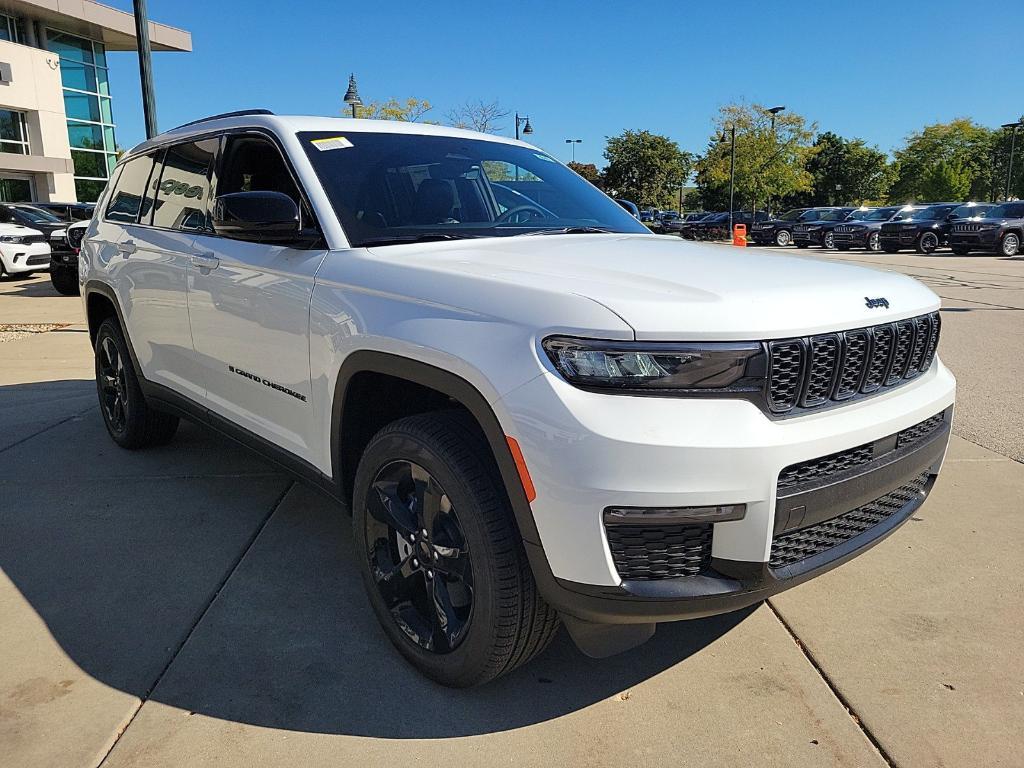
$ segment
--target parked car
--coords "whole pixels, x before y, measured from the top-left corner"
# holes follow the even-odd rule
[[[79,221],[86,221],[92,218],[95,207],[95,203],[69,203],[37,202],[32,204],[35,207],[48,211],[62,220],[66,222]]]
[[[913,206],[888,206],[870,209],[859,209],[850,219],[835,226],[832,231],[833,245],[839,250],[849,250],[853,248],[862,248],[876,252],[881,250],[879,236],[883,225],[887,222],[910,216],[917,209]]]
[[[691,240],[695,239],[694,232],[694,228],[697,223],[708,219],[713,216],[718,215],[714,212],[693,212],[685,216],[680,224],[677,234],[686,239]]]
[[[1024,201],[1003,203],[992,208],[981,218],[957,221],[952,224],[949,240],[953,253],[964,256],[972,251],[995,252],[1007,257],[1012,257],[1020,254],[1024,237]]]
[[[66,237],[68,248],[60,252],[53,252],[51,256],[50,275],[51,282],[56,291],[63,295],[78,295],[80,288],[79,284],[78,263],[82,240],[89,224],[88,220],[73,222],[66,227]]]
[[[0,276],[20,274],[26,276],[33,272],[49,270],[50,265],[50,248],[45,233],[14,223],[0,223]]]
[[[960,219],[983,216],[988,211],[995,207],[995,204],[973,203],[935,203],[914,211],[911,216],[882,226],[880,236],[881,248],[888,253],[895,253],[905,248],[913,248],[919,253],[926,254],[934,252],[937,248],[948,245],[948,240],[952,223]]]
[[[640,221],[640,212],[637,205],[631,201],[623,199],[615,198],[616,202],[621,206],[635,218]]]
[[[847,219],[856,208],[847,206],[843,207],[816,208],[807,211],[793,227],[793,237],[795,245],[799,248],[805,248],[814,245],[829,249],[834,248],[833,231],[834,227]]]
[[[782,247],[792,244],[792,228],[808,208],[796,208],[788,211],[776,218],[771,218],[754,225],[750,234],[753,241],[760,245],[767,245],[772,244]]]
[[[80,269],[102,419],[113,442],[128,450],[170,442],[182,416],[210,425],[265,453],[351,509],[354,559],[383,632],[415,669],[448,686],[472,686],[509,672],[543,652],[562,622],[583,652],[602,657],[646,642],[658,623],[738,610],[837,566],[873,546],[911,517],[933,487],[949,440],[956,382],[938,358],[939,297],[912,277],[842,264],[708,247],[651,234],[615,202],[538,148],[443,126],[317,117],[278,117],[260,111],[202,120],[150,139],[121,157],[83,240]],[[514,188],[536,202],[506,209],[495,201],[488,170],[518,167],[530,176]],[[360,611],[359,601],[334,601],[339,611]],[[927,577],[902,568],[903,581]]]
[[[11,223],[16,224],[40,231],[45,235],[50,248],[54,251],[64,251],[67,247],[65,237],[66,223],[50,212],[30,204],[18,203],[0,203],[0,223]]]
[[[662,233],[672,232],[674,225],[681,221],[680,214],[676,211],[663,211],[658,216],[652,228],[657,232]]]
[[[640,213],[640,221],[646,223],[655,222],[655,212],[650,209],[643,209]]]

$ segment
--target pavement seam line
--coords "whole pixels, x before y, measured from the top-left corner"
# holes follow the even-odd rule
[[[810,664],[845,710],[850,718],[858,729],[869,741],[885,764],[891,768],[899,765],[870,730],[845,696],[841,693],[836,685],[806,645],[798,636],[769,598],[765,603],[778,620]]]
[[[122,737],[130,727],[146,702],[158,686],[191,638],[247,555],[251,550],[288,494],[295,486],[295,481],[291,479],[271,505],[269,510],[239,555],[229,569],[183,639],[179,644],[148,690],[139,698],[139,702],[124,723],[115,734],[114,739],[95,767],[102,768]]]
[[[97,406],[94,404],[81,411],[75,413],[59,421],[47,426],[40,430],[17,441],[7,446],[0,449],[1,453],[16,447],[40,435],[83,415]]]

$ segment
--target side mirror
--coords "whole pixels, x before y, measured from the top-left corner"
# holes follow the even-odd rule
[[[294,243],[301,241],[310,242],[315,234],[300,229],[300,216],[298,206],[294,200],[284,193],[273,191],[252,191],[226,194],[215,198],[212,222],[214,231],[220,235],[237,239],[261,242]]]

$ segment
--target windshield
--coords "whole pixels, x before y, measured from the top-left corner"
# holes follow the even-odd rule
[[[874,209],[856,209],[848,213],[847,220],[854,221],[862,221],[867,219],[874,211]]]
[[[1024,202],[1018,203],[1010,203],[999,205],[989,211],[986,218],[1024,218]]]
[[[345,136],[324,132],[303,132],[298,135],[352,246],[356,247],[432,238],[442,239],[511,236],[547,230],[604,231],[624,233],[650,233],[612,199],[543,152],[510,143],[446,136],[354,132]]]
[[[938,220],[943,219],[952,211],[957,207],[949,204],[944,206],[931,206],[919,211],[914,214],[913,218],[920,220]]]
[[[794,209],[785,213],[778,217],[780,221],[794,221],[800,218],[800,217],[804,210],[798,209]]]
[[[861,221],[888,221],[898,209],[891,207],[886,208],[881,208],[869,211],[858,217]]]
[[[922,209],[919,208],[904,208],[897,213],[894,218],[896,220],[907,220],[915,217],[917,213]]]
[[[63,221],[49,212],[32,206],[17,206],[17,210],[26,218],[35,223],[59,223]]]
[[[847,218],[850,212],[847,210],[830,210],[821,213],[819,220],[824,221],[841,221]]]
[[[985,217],[995,206],[982,204],[967,204],[957,207],[952,213],[958,218]]]

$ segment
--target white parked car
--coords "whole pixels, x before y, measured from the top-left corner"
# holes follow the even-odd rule
[[[37,230],[15,224],[0,224],[0,276],[19,274],[26,275],[33,272],[49,270],[51,249],[44,234]]]
[[[751,605],[859,555],[907,520],[930,491],[943,460],[951,424],[956,382],[936,356],[940,326],[937,295],[910,277],[850,265],[719,247],[652,235],[620,206],[543,151],[519,141],[426,124],[273,115],[260,111],[213,117],[171,130],[123,156],[83,240],[79,275],[95,353],[100,410],[112,439],[127,449],[169,442],[181,416],[209,424],[277,460],[351,509],[355,552],[373,609],[393,644],[423,673],[449,686],[472,686],[506,673],[542,652],[561,622],[584,652],[601,657],[646,641],[659,622],[716,614]]]

